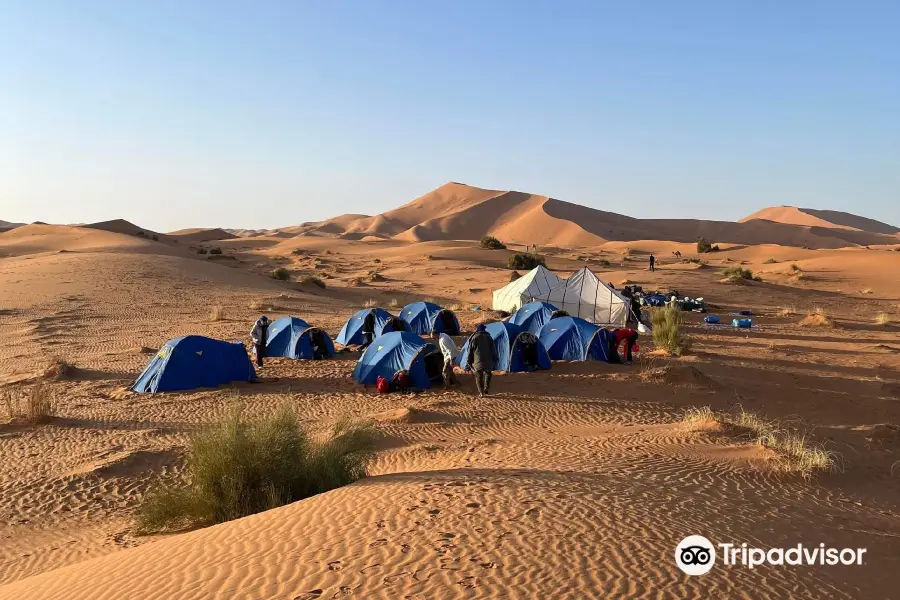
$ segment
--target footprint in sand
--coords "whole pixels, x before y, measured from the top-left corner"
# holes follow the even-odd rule
[[[328,563],[328,569],[331,571],[339,571],[343,569],[343,566],[341,561],[335,561]]]
[[[476,502],[471,502],[465,505],[468,508],[480,508],[480,503]]]
[[[322,589],[315,589],[302,593],[297,596],[295,596],[293,600],[312,600],[318,598],[322,595],[323,591]]]
[[[436,515],[440,514],[441,510],[439,509],[433,509],[429,511],[430,516],[431,515]]]
[[[477,578],[470,576],[457,581],[457,584],[465,588],[469,589],[473,589],[478,586]]]
[[[535,507],[530,509],[525,512],[525,515],[533,517],[535,517],[539,516],[541,512],[539,508]]]
[[[360,587],[360,585],[350,586],[344,585],[339,588],[332,597],[333,599],[346,597],[351,595],[354,591]]]
[[[401,547],[401,553],[406,554],[410,553],[411,547],[407,544],[402,544]]]
[[[384,538],[380,538],[369,544],[369,548],[373,548],[386,545],[388,540]]]

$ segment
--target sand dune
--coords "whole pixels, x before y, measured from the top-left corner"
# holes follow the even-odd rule
[[[449,183],[401,207],[373,217],[346,215],[330,220],[282,230],[301,235],[329,235],[357,239],[367,236],[390,237],[407,241],[423,241],[457,239],[479,239],[485,235],[494,235],[514,243],[589,246],[609,241],[624,241],[654,239],[691,243],[702,237],[717,243],[770,244],[814,248],[836,248],[857,245],[890,244],[900,243],[897,228],[849,214],[805,209],[766,209],[737,223],[687,219],[638,219],[532,194],[482,189],[457,183]]]
[[[776,222],[793,225],[812,227],[846,229],[888,235],[895,235],[900,233],[900,228],[874,220],[844,212],[793,207],[793,206],[768,207],[740,220],[740,222],[746,222],[756,219]]]
[[[122,250],[151,253],[170,254],[178,251],[169,245],[153,241],[149,235],[142,237],[126,233],[85,227],[57,225],[41,225],[33,224],[19,227],[0,234],[0,255],[11,256],[49,252],[70,252],[77,251],[116,252]]]
[[[231,239],[239,237],[220,228],[190,228],[171,232],[165,235],[183,243],[200,243],[204,242]]]
[[[21,223],[17,223],[0,220],[0,232],[7,231],[12,229],[24,225]]]

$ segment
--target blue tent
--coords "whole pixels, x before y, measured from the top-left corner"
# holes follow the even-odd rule
[[[243,344],[236,342],[228,342],[200,336],[185,336],[168,341],[151,361],[136,381],[132,389],[137,392],[165,392],[214,387],[234,381],[252,381],[257,377]]]
[[[380,308],[368,308],[357,312],[346,322],[335,340],[338,343],[345,346],[360,345],[365,342],[362,330],[365,320],[369,314],[373,314],[375,321],[375,325],[374,332],[376,337],[395,330],[392,324],[396,318],[387,311]]]
[[[314,342],[322,345],[325,357],[332,357],[335,353],[335,348],[329,336],[323,330],[311,326],[301,319],[294,317],[282,317],[272,322],[267,330],[266,357],[282,357],[296,359],[315,359]]]
[[[514,324],[506,322],[493,322],[486,325],[487,332],[492,336],[499,359],[496,369],[511,372],[524,372],[529,370],[529,363],[534,364],[537,369],[551,369],[551,360],[547,351],[537,337]],[[456,360],[458,366],[465,367],[468,359],[469,343],[467,339]],[[533,352],[532,356],[528,356],[529,352]]]
[[[536,334],[544,324],[550,321],[552,314],[558,310],[555,306],[549,303],[540,301],[528,303],[524,305],[520,308],[510,317],[509,322],[521,327],[526,331]]]
[[[353,377],[359,384],[374,385],[380,375],[389,380],[399,371],[404,370],[409,372],[412,385],[425,390],[430,387],[429,369],[426,368],[426,356],[436,353],[441,355],[435,346],[413,333],[405,332],[391,332],[377,338],[366,350],[360,358],[353,372]],[[437,372],[435,376],[439,377],[442,364],[442,358],[437,364]]]
[[[446,333],[450,335],[458,335],[460,330],[458,319],[454,313],[435,304],[427,302],[415,302],[404,307],[399,316],[406,324],[409,331],[419,335],[430,335],[434,332],[439,333]]]
[[[574,361],[593,360],[608,361],[609,353],[609,345],[611,332],[577,317],[562,317],[553,320],[544,325],[537,335],[546,348],[552,360],[569,360]]]

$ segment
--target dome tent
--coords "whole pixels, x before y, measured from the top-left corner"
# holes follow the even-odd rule
[[[404,307],[399,315],[407,327],[408,331],[420,335],[430,335],[434,333],[446,333],[450,335],[458,335],[460,331],[459,323],[455,314],[450,310],[429,302],[415,302]]]
[[[543,345],[535,335],[514,324],[507,322],[493,322],[486,325],[486,329],[493,341],[499,358],[495,369],[513,373],[539,369],[544,370],[551,368],[551,359]],[[469,342],[468,339],[461,349],[456,361],[458,366],[465,367],[468,359]]]
[[[531,302],[522,306],[510,317],[509,322],[519,326],[525,330],[536,334],[545,323],[551,320],[552,316],[558,309],[553,305],[546,302],[539,302]]]
[[[367,308],[357,312],[344,324],[335,341],[343,346],[360,345],[364,343],[363,328],[366,318],[372,313],[375,323],[374,331],[375,337],[397,330],[396,325],[402,322],[387,311],[380,308]]]
[[[137,379],[132,389],[137,392],[167,392],[216,387],[223,384],[238,381],[252,381],[256,379],[256,374],[245,348],[241,342],[230,342],[199,336],[186,336],[167,341]]]
[[[303,320],[296,317],[282,317],[272,322],[268,328],[266,338],[266,357],[282,357],[294,359],[317,359],[315,348],[320,348],[319,358],[332,356],[336,353],[334,346],[329,336],[323,330],[311,326]]]
[[[352,376],[359,384],[374,385],[380,375],[389,380],[399,371],[404,370],[409,372],[412,385],[422,389],[428,389],[433,380],[440,380],[443,360],[437,348],[414,333],[406,332],[390,332],[376,339],[366,350],[358,361]],[[428,359],[432,356],[438,356],[437,362]]]
[[[539,265],[518,279],[500,289],[493,292],[493,310],[513,313],[534,299],[546,293],[565,281],[543,266]]]
[[[601,281],[585,266],[555,288],[534,298],[551,303],[570,315],[584,319],[592,323],[625,327],[631,303],[617,291]]]
[[[609,345],[611,332],[577,317],[560,317],[545,324],[538,333],[538,337],[546,348],[552,360],[562,360],[579,361],[590,360],[609,361]]]

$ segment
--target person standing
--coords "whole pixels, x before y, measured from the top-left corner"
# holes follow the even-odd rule
[[[656,260],[654,255],[651,253],[649,257],[649,269],[651,272],[655,271],[655,264]]]
[[[251,339],[255,348],[256,356],[256,362],[258,367],[262,367],[265,353],[267,337],[267,332],[269,325],[269,321],[267,316],[261,316],[256,322],[251,331]]]
[[[456,358],[458,357],[459,351],[453,339],[446,333],[434,333],[434,337],[438,338],[438,344],[444,358],[443,369],[444,388],[459,385],[453,369]]]
[[[360,349],[362,352],[374,341],[375,335],[375,311],[369,311],[364,320],[362,331],[364,342]]]
[[[467,370],[474,370],[477,388],[481,397],[489,395],[492,373],[499,359],[493,340],[483,324],[479,324],[474,335],[469,339],[469,349],[467,361]]]

